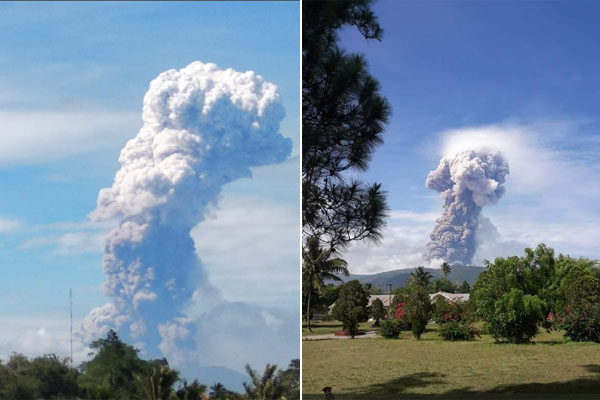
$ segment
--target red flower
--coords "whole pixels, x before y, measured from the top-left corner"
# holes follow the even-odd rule
[[[548,322],[552,322],[554,319],[554,314],[551,312],[550,312],[547,317],[548,318],[546,318]]]
[[[398,303],[395,309],[395,318],[398,319],[404,319],[405,317],[404,307],[405,303],[401,303]]]
[[[571,309],[570,306],[566,306],[565,309],[566,314],[569,315],[571,313]]]

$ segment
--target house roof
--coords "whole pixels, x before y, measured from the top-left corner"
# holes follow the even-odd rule
[[[377,299],[381,300],[384,306],[390,306],[390,298],[393,302],[394,296],[395,295],[391,295],[388,294],[384,295],[370,295],[369,300],[369,307],[375,299]]]
[[[470,297],[470,293],[455,293],[441,292],[442,291],[432,294],[429,295],[431,301],[432,300],[433,301],[440,297],[443,297],[449,301],[460,302],[464,302],[468,301]]]

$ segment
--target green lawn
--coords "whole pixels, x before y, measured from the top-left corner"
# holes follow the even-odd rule
[[[443,399],[482,398],[563,399],[600,398],[600,344],[566,342],[559,332],[547,333],[542,331],[536,338],[536,343],[523,345],[496,344],[488,334],[470,342],[444,342],[437,334],[435,325],[431,325],[419,342],[408,332],[402,332],[399,339],[385,339],[304,341],[302,352],[303,399],[323,399],[321,388],[331,386],[337,400],[358,399],[417,399],[430,398]]]
[[[338,321],[318,322],[311,321],[311,327],[313,332],[311,333],[308,331],[306,322],[303,320],[302,329],[302,336],[307,336],[334,333],[343,329],[342,323]],[[372,330],[376,330],[379,328],[373,328],[371,323],[366,322],[359,325],[359,329],[366,331]]]

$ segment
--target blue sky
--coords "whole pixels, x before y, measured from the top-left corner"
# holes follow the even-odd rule
[[[367,273],[422,265],[424,248],[436,218],[442,213],[439,195],[425,188],[427,173],[436,167],[442,155],[484,145],[502,152],[508,159],[511,170],[506,183],[506,193],[497,204],[483,209],[483,214],[491,219],[501,237],[481,245],[476,256],[478,260],[511,254],[521,254],[523,247],[543,242],[560,252],[599,259],[600,207],[597,199],[600,194],[599,123],[596,106],[600,102],[599,55],[594,50],[600,29],[596,22],[600,14],[600,5],[592,2],[402,2],[379,0],[373,8],[385,32],[382,42],[366,41],[350,27],[342,32],[342,46],[366,55],[372,73],[381,83],[382,91],[392,104],[393,110],[384,145],[378,149],[364,179],[383,182],[392,211],[385,237],[380,246],[355,245],[346,255],[351,271]]]
[[[228,301],[244,301],[294,312],[298,309],[299,177],[299,4],[294,2],[274,3],[99,3],[4,3],[0,5],[0,131],[0,179],[3,195],[0,204],[0,262],[3,274],[0,302],[0,359],[16,349],[33,355],[62,350],[51,349],[53,340],[68,332],[68,292],[73,287],[75,326],[91,309],[108,301],[98,288],[105,278],[101,267],[103,238],[112,227],[111,223],[93,223],[86,217],[95,207],[99,189],[112,185],[121,147],[141,128],[141,102],[151,80],[167,69],[184,67],[196,59],[241,71],[252,70],[278,86],[286,113],[280,131],[293,141],[292,157],[284,163],[255,169],[253,179],[244,179],[228,185],[222,193],[220,209],[193,233],[198,253],[207,268],[212,282]],[[270,211],[277,215],[276,224],[269,223]],[[232,249],[252,257],[233,257]],[[290,348],[290,355],[298,353],[298,348]]]

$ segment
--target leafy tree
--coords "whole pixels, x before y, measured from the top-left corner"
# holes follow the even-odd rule
[[[78,374],[76,370],[68,365],[68,359],[65,358],[61,359],[52,354],[41,357],[37,357],[30,362],[29,370],[29,374],[35,378],[39,383],[39,396],[44,399],[57,398],[63,398],[68,399],[77,397],[79,393],[79,389],[77,383],[77,378]]]
[[[561,302],[564,307],[563,326],[565,330],[565,335],[575,341],[589,341],[600,342],[600,280],[597,276],[593,267],[588,264],[576,261],[572,259],[572,264],[561,283],[559,290],[561,297]]]
[[[405,310],[408,321],[410,321],[412,333],[419,340],[423,332],[425,332],[426,326],[431,316],[432,310],[432,305],[426,289],[421,284],[413,283],[407,287],[406,297],[404,310]]]
[[[465,279],[462,284],[457,288],[457,291],[460,293],[470,293],[471,288],[469,284]]]
[[[337,31],[344,26],[355,26],[366,39],[381,40],[383,32],[370,8],[372,0],[351,0],[347,1],[316,1],[304,2],[302,6],[303,18],[302,95],[303,119],[302,190],[303,227],[304,237],[316,237],[330,249],[344,248],[353,241],[360,240],[378,241],[381,237],[387,211],[386,199],[380,184],[366,184],[357,179],[348,179],[347,174],[366,170],[373,152],[383,141],[384,129],[390,115],[390,105],[380,93],[379,83],[368,73],[366,61],[361,55],[347,53],[339,47]]]
[[[245,368],[247,373],[251,379],[251,384],[243,383],[248,398],[254,400],[276,400],[280,399],[284,392],[284,388],[281,383],[281,379],[277,374],[277,366],[275,365],[267,364],[262,375],[260,375],[247,364]]]
[[[472,295],[475,302],[478,316],[485,321],[489,332],[498,341],[502,340],[517,343],[529,342],[537,333],[538,325],[542,323],[556,300],[556,293],[549,287],[549,283],[553,281],[555,268],[554,251],[542,244],[534,250],[526,249],[524,257],[497,258],[493,264],[488,263],[486,272],[482,273],[475,282]]]
[[[300,400],[300,359],[292,359],[289,365],[287,370],[279,370],[279,378],[280,382],[283,387],[283,395],[286,400]]]
[[[79,384],[88,393],[88,397],[102,397],[108,393],[112,399],[130,399],[132,394],[136,394],[138,389],[134,375],[142,375],[150,369],[151,365],[146,361],[140,359],[137,354],[139,350],[121,341],[115,331],[110,330],[105,339],[98,339],[89,346],[97,351],[94,358],[81,366],[82,373],[79,379]]]
[[[336,253],[331,249],[325,249],[321,248],[319,239],[315,237],[309,237],[306,241],[305,247],[303,251],[302,277],[303,289],[307,296],[306,307],[307,329],[312,332],[310,323],[311,317],[311,303],[312,297],[322,292],[324,285],[324,280],[329,280],[342,281],[337,275],[342,274],[347,276],[349,274],[346,261],[340,258],[331,258]]]
[[[427,288],[431,282],[432,277],[433,278],[432,274],[425,270],[423,266],[418,266],[415,271],[410,273],[410,284],[414,284],[424,287],[422,288]]]
[[[443,277],[443,278],[447,278],[447,275],[451,273],[451,268],[450,264],[444,261],[441,265],[441,269]]]
[[[67,359],[60,359],[53,355],[47,355],[30,360],[22,354],[14,353],[6,364],[0,363],[0,398],[9,400],[14,399],[36,399],[40,398],[49,399],[74,399],[79,397],[79,389],[77,385],[77,371],[69,366]]]
[[[386,312],[383,302],[379,299],[377,297],[372,303],[370,309],[370,313],[371,315],[375,320],[374,326],[379,326],[379,321],[384,318],[385,318]]]
[[[368,315],[367,309],[369,296],[358,280],[353,280],[340,287],[338,298],[333,308],[332,313],[335,318],[343,323],[343,328],[353,339],[358,331],[359,323],[366,320]]]
[[[441,291],[443,292],[454,293],[457,291],[457,287],[455,283],[446,278],[438,278],[433,281],[432,291],[433,293]]]

